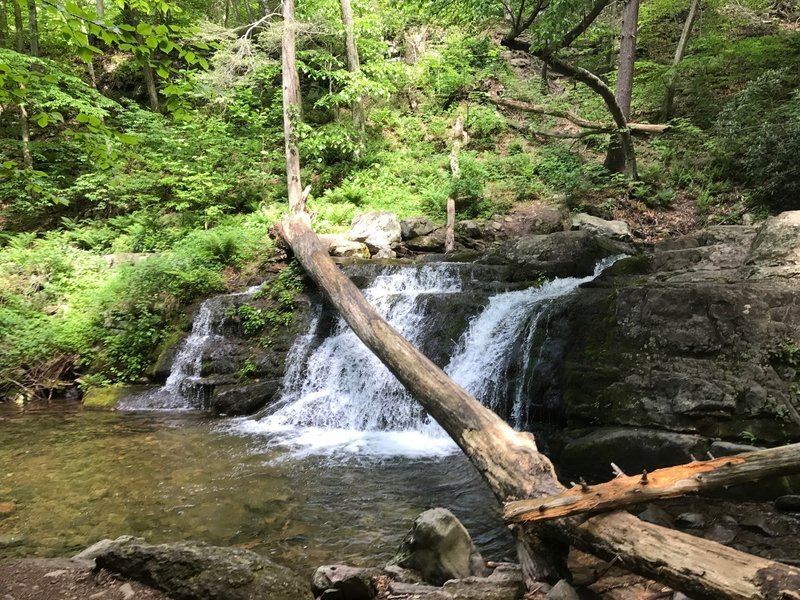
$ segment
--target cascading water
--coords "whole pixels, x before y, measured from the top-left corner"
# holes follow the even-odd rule
[[[452,443],[436,423],[432,421],[384,365],[360,341],[342,319],[338,318],[331,334],[305,358],[295,348],[308,348],[308,338],[301,338],[290,354],[281,400],[266,417],[258,421],[246,421],[245,428],[252,432],[269,432],[286,441],[305,446],[314,451],[342,448],[381,454],[426,454],[452,451]],[[412,268],[404,268],[377,277],[363,293],[375,310],[412,343],[420,346],[432,316],[425,308],[425,300],[433,296],[458,294],[464,290],[464,272],[460,265],[438,264]]]
[[[299,340],[292,352],[280,400],[263,419],[241,421],[236,427],[249,433],[268,433],[273,440],[300,446],[312,453],[340,450],[376,455],[411,454],[431,455],[455,451],[455,446],[437,424],[421,409],[383,364],[361,342],[340,317],[332,333],[303,359],[302,355],[310,349],[311,334]],[[596,277],[617,257],[601,262],[590,277],[556,279],[539,287],[491,295],[484,310],[474,317],[459,341],[446,369],[447,373],[489,407],[500,410],[509,392],[507,376],[513,364],[524,374],[528,369],[537,326],[550,303]],[[458,295],[473,287],[464,282],[464,265],[442,263],[409,268],[378,276],[364,292],[371,305],[406,338],[419,347],[424,344],[431,316],[421,301],[431,296]],[[526,410],[525,387],[522,381],[511,390],[514,395],[512,417],[515,424],[523,423]]]
[[[621,257],[616,255],[599,262],[592,275],[582,278],[561,278],[552,280],[538,287],[498,294],[490,298],[489,303],[483,313],[471,321],[468,329],[460,340],[455,354],[444,371],[488,407],[502,415],[507,412],[506,406],[510,395],[513,403],[508,416],[514,426],[521,427],[526,424],[528,399],[525,375],[530,369],[534,342],[538,327],[550,304],[600,275],[602,271]],[[508,375],[513,367],[520,376],[515,381]]]
[[[241,292],[213,297],[202,303],[194,320],[190,334],[182,344],[175,357],[168,377],[164,385],[155,391],[132,396],[122,401],[119,407],[124,410],[182,410],[203,409],[205,389],[199,382],[201,375],[203,355],[206,350],[225,339],[218,331],[225,317],[226,301],[231,298],[252,296],[260,287],[256,286]]]

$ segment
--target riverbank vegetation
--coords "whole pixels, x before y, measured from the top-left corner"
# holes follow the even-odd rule
[[[610,2],[572,38],[574,16],[595,3],[559,1],[524,28],[497,3],[353,2],[357,68],[347,59],[346,24],[336,1],[299,2],[298,62],[304,107],[296,133],[318,231],[342,231],[361,211],[390,210],[402,217],[422,214],[444,221],[447,197],[454,197],[459,218],[483,218],[535,200],[627,219],[647,229],[646,240],[666,236],[697,225],[744,222],[798,206],[796,158],[800,152],[800,40],[798,3],[761,0],[685,2],[645,1],[640,8],[627,123],[668,125],[664,132],[631,134],[636,171],[608,163],[620,131],[609,100],[585,82],[584,70],[612,91],[620,75],[621,6]],[[268,2],[122,1],[85,5],[44,0],[6,0],[0,12],[0,397],[22,400],[63,392],[77,380],[81,386],[138,380],[192,303],[207,295],[259,281],[279,257],[267,233],[286,207],[280,49],[280,10]],[[459,115],[470,138],[460,155],[461,176],[454,180],[449,170],[450,130]],[[533,112],[498,103],[497,98],[538,106]],[[684,55],[677,61],[676,48],[688,28]]]

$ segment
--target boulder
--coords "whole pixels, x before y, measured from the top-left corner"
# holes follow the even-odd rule
[[[577,592],[567,581],[562,579],[545,595],[545,600],[579,600],[580,598]]]
[[[800,495],[784,495],[777,498],[774,503],[775,509],[786,512],[800,513]]]
[[[329,591],[336,591],[342,600],[372,600],[377,594],[375,581],[382,573],[381,569],[360,568],[343,565],[328,565],[317,568],[312,577],[312,591],[315,596],[320,596]],[[329,592],[330,597],[335,595]]]
[[[331,256],[351,258],[370,258],[370,251],[366,244],[348,239],[344,235],[328,234],[323,234],[319,236],[322,242],[328,246],[328,251]]]
[[[543,273],[563,277],[583,277],[592,273],[598,261],[604,258],[620,254],[633,254],[633,249],[626,244],[584,231],[561,231],[546,235],[532,235],[512,238],[502,244],[494,250],[489,260],[503,262],[510,262],[516,266],[520,277],[529,279],[532,273]]]
[[[464,578],[474,576],[482,577],[489,574],[483,559],[471,539],[468,532],[460,522],[449,510],[442,508],[435,508],[426,511],[419,515],[400,547],[399,553],[391,563],[419,572],[425,582],[440,586],[447,580]]]
[[[705,517],[701,513],[686,512],[678,515],[675,520],[675,524],[679,527],[685,529],[701,529],[705,527],[706,523]]]
[[[393,245],[399,243],[402,238],[400,224],[395,214],[390,212],[370,212],[358,216],[353,219],[348,239],[358,242],[362,242],[368,246],[372,254],[387,254]]]
[[[438,229],[429,234],[423,235],[409,239],[405,243],[406,247],[413,251],[422,252],[443,252],[445,248],[445,233],[444,229]]]
[[[216,414],[233,416],[246,415],[252,414],[262,408],[273,399],[280,385],[280,380],[273,379],[243,384],[222,385],[215,387],[211,395],[210,404],[210,410]]]
[[[572,216],[571,227],[574,230],[581,230],[620,241],[627,242],[632,241],[632,236],[629,228],[626,222],[618,220],[605,220],[601,218],[584,213],[580,213]]]
[[[287,568],[276,564],[264,557],[243,549],[217,547],[183,542],[157,545],[148,544],[138,538],[124,536],[114,540],[105,540],[81,553],[80,558],[93,558],[97,566],[120,574],[127,578],[147,584],[164,592],[175,600],[250,600],[254,598],[279,598],[283,600],[308,600],[312,597],[307,585],[300,580]]]
[[[403,240],[407,240],[427,235],[440,227],[427,217],[412,217],[400,220],[401,234]]]

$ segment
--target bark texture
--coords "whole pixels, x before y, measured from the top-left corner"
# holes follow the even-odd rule
[[[355,38],[355,34],[354,21],[352,7],[350,0],[340,0],[340,7],[342,22],[345,32],[345,41],[347,68],[350,73],[358,73],[360,70],[360,61]],[[363,98],[359,97],[353,100],[352,107],[353,120],[358,129],[363,133],[365,126],[365,115]]]
[[[28,16],[30,39],[30,52],[31,56],[37,57],[40,55],[38,22],[38,14],[36,2],[35,0],[28,0]]]
[[[283,15],[284,25],[282,39],[282,60],[283,114],[287,179],[289,207],[292,213],[303,213],[305,204],[303,197],[300,175],[300,168],[299,151],[294,126],[294,120],[301,117],[301,104],[299,88],[299,78],[296,68],[296,56],[295,43],[296,37],[295,6],[294,0],[283,0]]]
[[[607,483],[589,486],[585,484],[577,485],[561,495],[531,500],[523,500],[506,503],[503,518],[511,522],[542,521],[585,513],[595,513],[625,508],[644,503],[717,489],[772,477],[800,472],[800,443],[776,448],[699,462],[695,462],[662,469],[636,476],[620,476]]]

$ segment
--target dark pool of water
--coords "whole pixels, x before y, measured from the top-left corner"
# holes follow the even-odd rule
[[[0,402],[0,502],[14,502],[14,510],[0,521],[0,557],[71,555],[97,540],[129,533],[156,543],[185,540],[246,547],[300,570],[326,563],[378,564],[390,558],[419,511],[435,506],[448,507],[464,522],[486,558],[507,559],[513,552],[510,538],[499,517],[499,506],[466,458],[459,453],[437,458],[385,458],[300,456],[269,444],[261,437],[233,434],[205,415],[188,413],[105,413],[84,411],[74,407],[55,407],[26,410]]]

